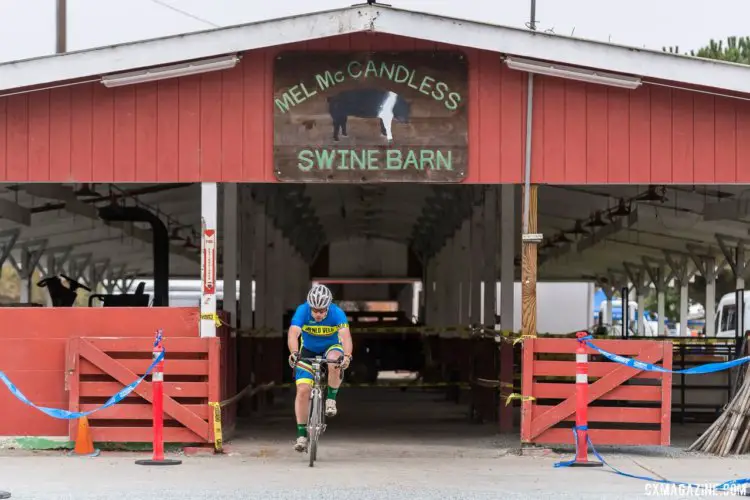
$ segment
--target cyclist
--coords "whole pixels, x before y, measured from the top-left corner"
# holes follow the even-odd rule
[[[344,356],[341,366],[330,365],[328,372],[328,386],[325,413],[328,418],[337,415],[336,397],[342,380],[341,371],[349,366],[352,358],[352,342],[347,317],[343,310],[332,302],[332,292],[323,284],[316,284],[309,291],[306,302],[298,306],[292,319],[288,332],[289,363],[295,370],[296,389],[295,412],[297,427],[297,439],[293,448],[299,452],[306,451],[308,442],[307,423],[313,379],[312,365],[298,359],[323,355],[330,360],[337,360]],[[302,343],[297,342],[301,334]]]

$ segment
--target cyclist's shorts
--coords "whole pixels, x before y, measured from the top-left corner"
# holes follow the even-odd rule
[[[299,361],[295,369],[295,376],[296,384],[307,384],[312,385],[314,381],[312,365],[303,361]],[[327,357],[330,352],[336,351],[344,353],[342,345],[337,343],[329,346],[323,353],[319,353],[311,351],[304,347],[302,348],[300,356],[304,358],[313,357],[320,355]]]

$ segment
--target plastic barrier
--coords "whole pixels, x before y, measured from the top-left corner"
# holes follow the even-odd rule
[[[164,349],[162,345],[162,331],[158,330],[154,344],[153,357],[156,366],[151,377],[152,383],[153,399],[152,403],[153,413],[153,455],[152,459],[148,459],[136,460],[135,463],[139,465],[178,465],[182,463],[181,460],[173,459],[165,459],[164,455],[163,426],[164,409],[163,405],[164,393],[163,383],[164,377]]]
[[[614,473],[627,477],[653,482],[672,485],[689,490],[691,494],[699,493],[709,495],[718,492],[728,492],[733,494],[748,495],[750,491],[746,485],[750,485],[750,478],[735,479],[711,485],[674,481],[646,476],[635,475],[623,472],[609,464],[605,460],[596,450],[587,433],[588,427],[585,415],[588,408],[585,397],[577,408],[577,415],[576,424],[573,428],[576,459],[555,463],[554,468],[569,467],[579,465],[582,457],[586,457],[589,445],[592,452],[600,462],[610,468]],[[588,332],[578,332],[579,349],[585,353],[585,346],[593,349],[612,361],[634,368],[647,371],[663,373],[687,373],[691,374],[710,373],[731,368],[746,362],[750,361],[750,357],[742,358],[730,362],[710,363],[679,371],[664,368],[660,366],[611,353],[591,343],[592,336],[588,335]],[[583,383],[583,377],[577,384]],[[584,414],[579,418],[579,412]]]

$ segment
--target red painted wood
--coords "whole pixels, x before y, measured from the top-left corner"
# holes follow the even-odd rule
[[[659,431],[644,430],[620,430],[598,429],[589,429],[588,432],[589,437],[594,444],[627,445],[641,446],[648,445],[660,445],[660,435]],[[561,428],[549,429],[533,440],[535,444],[574,444],[574,439],[571,425],[571,429],[565,428]]]
[[[221,98],[222,120],[221,127],[222,131],[221,142],[222,164],[222,180],[232,182],[243,181],[242,171],[244,147],[242,127],[238,127],[237,123],[243,123],[244,89],[244,74],[241,67],[236,67],[222,75],[222,94]]]
[[[136,152],[137,145],[136,138],[137,134],[136,121],[136,97],[137,87],[126,87],[117,88],[114,94],[114,127],[113,164],[114,168],[113,177],[116,182],[134,182],[136,178]]]
[[[223,177],[222,171],[222,75],[219,71],[202,75],[200,79],[200,145],[198,179],[208,181],[221,181]]]
[[[72,118],[71,87],[62,87],[50,90],[50,148],[50,165],[49,176],[50,180],[67,178],[71,178],[71,155],[72,133]]]
[[[176,340],[170,336],[193,337],[185,340],[201,342],[198,336],[198,308],[138,308],[137,313],[129,308],[0,308],[0,321],[4,324],[23,325],[23,328],[7,328],[0,330],[0,367],[31,401],[41,406],[75,410],[75,406],[69,406],[69,397],[78,400],[78,385],[75,381],[76,372],[66,377],[66,345],[70,339],[78,337],[142,337],[131,341],[138,346],[131,351],[150,352],[154,333],[157,328],[164,328],[166,346]],[[0,436],[24,435],[29,436],[69,436],[68,421],[53,419],[19,401],[7,391],[0,391],[0,405],[6,409],[5,417],[0,420]],[[113,391],[102,395],[107,398],[123,386],[114,384]],[[71,392],[65,392],[66,380]]]
[[[545,111],[541,125],[543,131],[540,137],[534,136],[532,143],[537,142],[541,144],[543,171],[541,176],[545,183],[560,183],[565,182],[566,170],[566,157],[559,152],[565,151],[566,130],[565,125],[565,81],[560,79],[541,80],[543,87],[542,97]]]
[[[586,89],[584,85],[566,82],[565,89],[565,147],[563,151],[565,158],[565,179],[569,182],[583,184],[587,182],[587,134]]]
[[[93,131],[92,126],[93,103],[92,99],[93,93],[93,85],[83,85],[71,88],[71,167],[68,181],[76,180],[81,181],[94,179],[92,165],[94,160],[93,153]],[[56,176],[50,178],[59,182],[66,182]]]
[[[90,421],[99,420],[152,420],[153,412],[151,405],[147,404],[130,404],[121,403],[121,404],[97,411],[93,413],[88,417]],[[184,404],[183,407],[205,420],[209,419],[209,408],[207,405],[195,404]],[[101,405],[87,404],[80,405],[81,411],[92,411]],[[174,416],[164,413],[164,421],[175,421]]]
[[[535,376],[556,376],[554,377],[565,376],[574,378],[575,374],[576,362],[535,360],[533,369]],[[594,378],[603,377],[610,373],[612,368],[612,362],[607,361],[601,362],[588,362],[589,370],[588,374],[590,379]],[[660,374],[655,372],[642,372],[632,368],[627,368],[634,373],[633,378],[638,379],[661,379]]]
[[[694,157],[693,162],[693,182],[699,184],[714,183],[716,175],[715,152],[714,146],[717,142],[716,132],[717,124],[715,109],[715,97],[708,95],[696,93],[693,97],[693,128],[692,145]]]
[[[660,431],[625,430],[618,434],[599,434],[596,439],[591,436],[596,444],[655,444],[668,443],[671,413],[671,377],[641,371],[608,361],[588,363],[589,381],[588,403],[598,400],[609,401],[636,401],[661,402],[661,406],[655,408],[600,406],[588,406],[589,422],[643,423],[660,424]],[[535,354],[574,354],[578,343],[573,339],[537,339],[524,341],[524,355],[522,371],[524,396],[532,396],[534,400],[526,402],[528,409],[522,411],[522,441],[534,443],[572,443],[573,435],[567,436],[559,431],[571,431],[553,428],[562,422],[571,422],[575,419],[576,403],[575,379],[569,376],[575,373],[575,361],[544,361],[535,359]],[[662,360],[665,366],[671,367],[672,346],[671,342],[609,340],[596,342],[605,350],[622,355],[636,355],[638,360],[654,363]],[[630,379],[641,378],[658,378],[661,382],[659,386],[633,386],[625,385]],[[537,381],[540,377],[567,375],[569,383],[556,382],[550,383]],[[539,399],[562,400],[556,405],[537,405]],[[652,432],[659,439],[653,443],[654,437],[643,432]]]
[[[28,165],[34,167],[29,169],[29,180],[34,181],[48,181],[50,173],[50,119],[49,115],[50,97],[49,91],[42,91],[33,99],[29,99],[28,105],[29,121],[29,152]]]
[[[612,407],[600,406],[595,407],[589,407],[587,410],[587,418],[589,422],[607,422],[630,423],[647,423],[652,424],[661,423],[662,417],[661,408]],[[541,413],[551,410],[555,406],[543,405],[535,405],[535,411]],[[574,422],[576,418],[574,413],[563,418],[562,421],[570,421]]]
[[[620,386],[601,396],[598,400],[619,400],[642,401],[656,401],[660,400],[662,391],[660,386],[634,386]],[[575,395],[575,383],[546,383],[534,382],[532,392],[537,399],[564,399]]]
[[[534,338],[527,338],[522,345],[522,375],[521,385],[522,391],[521,414],[521,441],[527,443],[533,440],[532,427],[534,414],[533,409],[533,401],[529,398],[533,397],[533,388],[534,374],[533,370],[528,368],[533,366],[534,362],[534,355],[537,348],[536,343],[540,339]]]
[[[649,86],[629,94],[629,127],[628,131],[630,140],[629,145],[629,157],[630,161],[629,170],[630,174],[629,179],[630,183],[647,184],[651,181],[651,131],[652,125],[650,111],[651,99]]]
[[[673,373],[664,373],[661,385],[661,399],[662,403],[661,407],[660,446],[669,446],[671,443],[671,423],[672,401],[672,389]],[[673,366],[673,347],[668,343],[664,343],[662,356],[663,358],[662,364],[664,368],[670,370]]]
[[[608,182],[608,174],[607,159],[609,154],[608,149],[608,112],[607,108],[608,98],[608,88],[592,84],[586,86],[586,123],[587,127],[586,142],[586,168],[587,184],[599,184]]]
[[[8,98],[7,103],[7,127],[6,131],[7,143],[7,165],[6,170],[8,178],[28,178],[29,175],[28,170],[28,95],[16,95]]]
[[[273,60],[278,51],[290,49],[326,50],[453,50],[457,47],[391,35],[360,33],[247,52],[235,70],[109,90],[96,83],[0,98],[0,182],[48,181],[57,182],[105,182],[109,181],[164,182],[208,180],[254,182],[273,182]],[[534,182],[571,184],[626,183],[673,183],[750,182],[749,141],[750,104],[740,101],[647,85],[633,91],[539,76],[535,78],[535,99],[532,174]],[[467,183],[523,182],[526,74],[505,68],[498,54],[465,48],[470,79],[468,100],[470,161]]]
[[[93,164],[93,177],[107,182],[114,181],[114,100],[115,92],[111,91],[102,85],[93,86],[93,122],[92,155],[95,160]]]
[[[676,183],[693,184],[693,162],[694,156],[693,152],[694,130],[694,109],[693,94],[682,91],[674,91],[672,103],[672,170],[671,181]]]
[[[714,181],[718,183],[730,183],[739,177],[739,164],[737,160],[737,137],[738,129],[736,104],[725,99],[715,99],[715,132],[716,146],[714,150],[715,158],[714,169]],[[700,168],[696,170],[696,182],[700,181],[704,175],[710,176]]]
[[[181,376],[185,375],[196,376],[204,376],[208,375],[208,360],[197,360],[169,359],[169,371],[166,375],[168,379],[170,375],[178,374]],[[139,376],[143,375],[152,362],[152,359],[118,359],[119,363],[135,373]],[[86,359],[80,359],[79,373],[83,375],[98,375],[107,373]]]
[[[750,182],[750,103],[745,101],[741,101],[735,104],[737,112],[736,117],[736,126],[737,130],[736,145],[736,182],[741,183],[746,183]]]
[[[4,178],[8,178],[7,169],[7,165],[6,158],[8,149],[7,146],[7,105],[8,99],[0,99],[0,175]]]
[[[607,182],[612,183],[628,183],[630,179],[630,96],[630,91],[624,89],[610,88],[608,92],[607,125]]]
[[[94,442],[119,442],[124,443],[139,442],[150,443],[153,439],[153,430],[149,427],[98,427],[94,425],[96,421],[90,422],[91,435]],[[182,443],[189,444],[206,442],[201,437],[188,429],[181,427],[165,427],[163,431],[163,441],[166,443]]]
[[[201,146],[201,75],[181,78],[179,82],[179,120],[178,124],[179,136],[178,148],[179,154],[179,169],[178,180],[182,182],[193,182],[200,181],[201,177],[200,152]]]

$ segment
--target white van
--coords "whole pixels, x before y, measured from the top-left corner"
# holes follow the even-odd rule
[[[727,338],[735,337],[735,320],[737,312],[736,303],[736,294],[733,292],[724,295],[720,299],[716,309],[715,326],[716,337]],[[745,290],[743,294],[744,310],[744,331],[750,330],[750,291]]]

